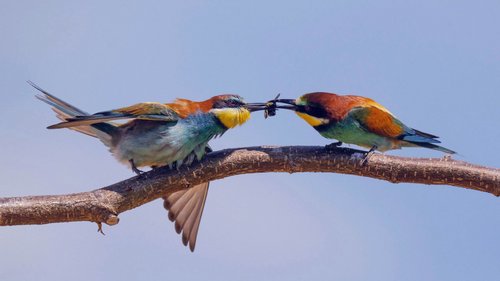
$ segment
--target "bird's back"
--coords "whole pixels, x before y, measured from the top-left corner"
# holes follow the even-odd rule
[[[364,97],[355,95],[338,95],[333,93],[319,92],[305,94],[303,97],[307,99],[310,104],[317,104],[324,108],[325,112],[327,118],[333,121],[337,121],[341,120],[346,117],[349,112],[354,108],[359,107],[373,107],[377,108],[386,113],[392,116],[392,113],[380,104],[369,98]]]

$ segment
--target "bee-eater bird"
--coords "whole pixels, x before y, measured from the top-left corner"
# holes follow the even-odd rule
[[[106,145],[117,160],[130,166],[133,171],[140,175],[141,171],[137,168],[146,166],[155,167],[170,165],[178,166],[191,164],[195,159],[200,160],[209,148],[208,143],[212,138],[224,134],[227,130],[243,124],[249,119],[251,112],[265,109],[265,104],[248,104],[240,96],[231,94],[215,96],[204,101],[198,102],[185,99],[178,99],[171,103],[164,104],[155,102],[145,102],[118,109],[99,112],[91,115],[61,100],[45,91],[33,83],[27,82],[43,94],[35,96],[40,100],[50,105],[57,116],[62,122],[48,127],[49,129],[68,128],[93,137],[97,138]],[[190,250],[194,251],[200,222],[209,186],[207,182],[176,192],[164,197],[164,205],[168,212],[169,219],[174,222],[177,233],[182,233],[182,241],[185,246],[189,246]],[[116,120],[130,120],[125,123],[115,123]]]
[[[292,110],[326,138],[340,141],[331,145],[339,146],[343,143],[353,144],[370,149],[370,152],[377,150],[383,152],[404,147],[421,147],[428,148],[451,154],[456,152],[435,144],[440,142],[437,136],[414,129],[404,124],[384,107],[371,99],[365,97],[350,95],[340,95],[323,92],[316,92],[303,95],[296,99],[276,99],[270,102],[274,107]],[[276,105],[277,101],[289,105]]]

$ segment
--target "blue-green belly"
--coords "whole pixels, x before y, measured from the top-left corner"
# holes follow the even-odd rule
[[[391,149],[395,149],[393,140],[370,132],[363,128],[356,119],[355,119],[349,117],[336,123],[316,128],[323,137],[328,138],[335,139],[344,143],[353,144],[363,147],[369,148],[376,146],[378,151],[385,151]]]
[[[161,166],[170,164],[175,162],[179,165],[189,156],[194,153],[197,158],[201,158],[205,152],[205,147],[210,139],[217,135],[222,134],[225,130],[215,119],[212,115],[199,113],[178,121],[169,123],[156,123],[159,125],[150,126],[146,129],[131,130],[126,132],[122,137],[119,142],[111,151],[120,162],[127,163],[131,158],[137,167],[148,166]]]

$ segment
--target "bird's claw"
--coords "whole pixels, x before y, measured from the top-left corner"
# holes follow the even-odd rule
[[[363,158],[360,163],[362,167],[363,166],[367,163],[367,162],[369,159],[374,153],[377,148],[377,146],[373,146],[370,150],[366,152]]]
[[[138,169],[135,164],[133,159],[130,159],[129,162],[131,166],[132,171],[138,175],[139,176],[145,172],[143,171]]]
[[[340,141],[336,141],[338,142],[335,142],[325,145],[325,149],[329,150],[333,150],[339,147],[344,143]]]

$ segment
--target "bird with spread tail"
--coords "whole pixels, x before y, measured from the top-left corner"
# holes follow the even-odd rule
[[[370,149],[369,154],[375,150],[383,152],[404,147],[422,147],[437,150],[451,155],[457,152],[438,145],[439,141],[437,136],[414,129],[404,124],[383,106],[371,99],[364,97],[352,95],[340,95],[323,92],[316,92],[303,95],[296,99],[275,99],[267,103],[271,106],[266,110],[266,114],[273,115],[276,108],[292,110],[322,135],[326,138],[339,140],[329,146],[338,146],[344,143],[353,144]],[[288,105],[277,105],[278,101]]]
[[[250,118],[251,112],[265,109],[265,103],[246,103],[240,96],[229,94],[215,96],[204,101],[198,102],[185,99],[178,99],[171,103],[164,104],[155,102],[145,102],[122,108],[90,114],[71,105],[45,91],[28,80],[29,84],[42,93],[35,96],[40,100],[50,105],[57,116],[62,122],[48,127],[49,129],[66,128],[97,138],[106,145],[117,160],[130,166],[132,170],[138,174],[142,172],[138,168],[147,166],[156,167],[168,165],[177,167],[191,164],[195,159],[200,160],[209,149],[208,143],[212,138],[223,135],[227,130],[243,124]],[[168,212],[169,219],[174,222],[177,233],[182,233],[182,243],[189,247],[192,252],[195,248],[197,235],[210,183],[206,182],[183,190],[178,191],[164,197],[164,205]],[[125,123],[114,123],[118,120],[129,120]]]

